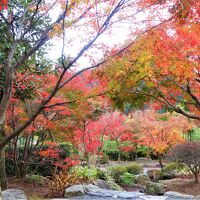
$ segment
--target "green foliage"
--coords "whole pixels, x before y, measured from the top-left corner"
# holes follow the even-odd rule
[[[133,186],[135,180],[135,176],[133,174],[126,172],[125,173],[124,172],[120,178],[120,183],[125,186]]]
[[[147,157],[149,153],[150,151],[151,153],[151,149],[147,147],[143,146],[138,146],[137,148],[137,152],[120,152],[119,151],[115,141],[105,141],[104,145],[104,149],[103,149],[109,157],[110,160],[114,160],[117,161],[118,159],[119,153],[120,153],[121,160],[125,160],[132,161],[135,159],[137,153],[137,157]],[[156,155],[151,154],[150,153],[150,156],[153,160],[155,156]]]
[[[109,176],[107,172],[105,171],[100,170],[102,169],[97,168],[97,178],[100,179],[105,180],[109,180],[110,177]]]
[[[176,162],[168,164],[165,166],[164,166],[162,170],[158,173],[159,179],[169,179],[173,178],[177,175],[183,173],[187,171],[187,167],[183,165]]]
[[[109,168],[110,170],[110,174],[114,179],[117,183],[120,183],[120,179],[122,175],[126,172],[127,172],[127,170],[125,166],[116,166]]]
[[[21,27],[22,33],[27,33],[23,38],[23,40],[19,42],[15,51],[14,50],[13,64],[16,64],[21,56],[24,55],[33,47],[34,43],[33,41],[36,41],[40,39],[42,35],[44,30],[49,26],[52,20],[47,14],[43,15],[39,12],[35,13],[33,18],[32,17],[34,13],[27,11],[30,1],[32,4],[32,1],[17,0],[8,1],[9,6],[9,10],[12,11],[13,19],[12,23],[14,23],[15,28],[11,31],[9,27],[7,22],[3,20],[0,21],[0,36],[1,40],[0,47],[0,63],[2,67],[0,69],[0,95],[5,85],[5,68],[8,56],[8,55],[13,47],[14,38],[15,34],[19,31],[18,28]],[[32,74],[43,75],[49,72],[52,68],[52,61],[46,55],[50,46],[50,43],[45,43],[32,55],[26,61],[24,64],[17,68],[15,75],[18,76],[18,73],[25,74]],[[21,83],[16,80],[13,81],[13,87],[14,91],[13,96],[21,100],[30,99],[34,98],[36,94],[37,83],[30,81],[26,81],[25,77]],[[20,24],[24,17],[24,12],[26,19],[32,18],[31,27],[29,23],[24,23],[22,27]],[[45,5],[45,1],[41,1],[39,6]]]
[[[150,181],[150,179],[147,175],[143,174],[141,174],[136,176],[135,177],[135,183],[138,184],[142,185],[146,185],[146,183]]]
[[[98,178],[98,173],[99,173],[97,169],[96,168],[92,166],[92,167],[85,166],[85,167],[80,166],[76,166],[74,167],[69,171],[72,173],[76,174],[79,178],[83,178],[88,180],[92,180]]]
[[[26,182],[24,183],[39,185],[41,186],[46,185],[44,184],[48,181],[47,180],[45,177],[38,175],[27,175],[24,181]]]
[[[187,140],[192,140],[196,141],[200,140],[200,128],[197,127],[193,128],[191,131],[187,132],[189,133],[184,135]]]
[[[119,186],[121,185],[118,185],[118,184],[114,182],[112,186],[113,191],[114,190],[120,191],[124,190]]]
[[[143,172],[143,169],[140,165],[136,164],[130,164],[126,166],[126,170],[131,174],[135,175],[139,174]]]

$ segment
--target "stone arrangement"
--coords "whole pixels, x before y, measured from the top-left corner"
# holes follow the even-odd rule
[[[64,200],[68,199],[77,200],[90,200],[95,199],[93,200],[104,199],[119,199],[124,200],[122,199],[142,200],[200,200],[200,197],[195,197],[191,195],[181,194],[183,193],[174,192],[170,191],[166,192],[162,186],[159,194],[163,194],[162,196],[154,195],[149,195],[144,193],[136,192],[117,191],[115,190],[102,189],[97,186],[90,184],[87,185],[75,185],[70,187],[66,189],[65,194],[65,198],[61,199],[51,199],[54,200]],[[158,185],[156,185],[157,189]]]

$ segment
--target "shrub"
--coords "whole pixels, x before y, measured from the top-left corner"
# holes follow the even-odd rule
[[[45,196],[49,198],[60,198],[64,197],[64,193],[66,188],[72,186],[70,185],[79,184],[85,181],[85,180],[78,177],[77,176],[76,174],[72,173],[70,174],[66,173],[62,173],[58,175],[54,173],[51,179],[49,179],[48,187],[49,185],[49,190],[50,190]]]
[[[135,180],[135,176],[133,174],[126,172],[122,174],[120,178],[120,183],[125,186],[133,186]]]
[[[127,172],[129,172],[131,174],[135,175],[139,174],[143,172],[143,169],[140,165],[136,164],[130,164],[126,166]]]
[[[143,174],[139,174],[141,175],[136,175],[135,178],[135,183],[138,184],[142,185],[146,185],[146,183],[150,181],[150,179],[147,175]]]
[[[185,170],[186,170],[185,166],[181,164],[175,162],[173,163],[167,164],[167,165],[163,167],[163,169],[159,172],[158,177],[159,175],[159,179],[168,179],[175,178],[177,174],[179,174],[183,172]]]
[[[27,175],[24,181],[26,183],[32,184],[39,185],[41,186],[45,184],[47,180],[45,177],[38,175]]]
[[[42,147],[38,148],[36,148],[36,151],[30,151],[29,160],[30,165],[29,163],[25,165],[27,173],[27,174],[31,173],[38,174],[44,176],[51,176],[54,168],[55,168],[55,165],[54,165],[56,158],[44,159],[44,157],[39,155],[39,152],[48,150],[51,146],[46,144],[45,143]],[[67,143],[59,143],[56,148],[58,151],[58,156],[57,160],[63,160],[71,156],[71,153],[75,153],[75,150],[71,144]],[[12,148],[8,146],[6,148],[6,172],[8,176],[14,176],[15,174],[15,168],[13,160],[13,153],[14,155],[13,148]],[[19,146],[18,149],[18,160],[19,162],[23,161],[23,158],[24,146]]]
[[[80,166],[76,166],[74,167],[69,171],[72,173],[76,174],[77,177],[82,178],[89,180],[92,180],[98,178],[98,170],[94,167],[90,167],[86,166],[84,167]]]
[[[178,161],[187,165],[192,173],[193,173],[195,180],[196,183],[198,183],[198,176],[200,172],[200,142],[196,141],[190,141],[180,144],[176,145],[173,149],[173,151],[172,156],[178,160]]]
[[[107,172],[105,171],[100,170],[102,169],[97,168],[97,178],[100,179],[104,180],[108,180],[109,176]]]
[[[111,167],[110,170],[111,173],[110,173],[113,178],[114,178],[117,183],[120,183],[120,179],[122,175],[126,172],[127,172],[127,170],[125,166],[114,166],[116,167]]]

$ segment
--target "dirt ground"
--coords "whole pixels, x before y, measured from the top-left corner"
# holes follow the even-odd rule
[[[44,186],[39,186],[37,185],[24,183],[24,181],[22,180],[12,178],[8,180],[8,188],[17,189],[23,190],[28,198],[30,199],[28,200],[41,200],[45,199],[44,197],[47,193],[48,192],[48,188]]]
[[[189,179],[183,178],[179,178],[170,180],[166,180],[162,181],[161,182],[167,185],[167,189],[170,191],[175,191],[187,194],[196,196],[199,195],[200,195],[200,183],[195,183],[194,180],[189,177]]]

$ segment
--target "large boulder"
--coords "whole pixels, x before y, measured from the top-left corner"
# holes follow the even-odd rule
[[[16,189],[8,189],[3,191],[2,192],[2,200],[27,200],[27,197],[26,197],[24,192],[22,190]]]
[[[140,175],[135,175],[135,183],[141,185],[146,185],[147,182],[150,182],[150,179],[147,175],[143,174],[138,174]]]
[[[181,193],[173,191],[168,191],[164,193],[164,197],[165,196],[176,199],[190,199],[194,198],[194,196],[185,194],[183,193]]]
[[[83,185],[83,189],[85,193],[94,192],[101,190],[101,188],[95,185],[91,184],[83,184],[82,187]]]
[[[146,193],[150,195],[161,195],[165,193],[166,191],[166,186],[164,184],[160,183],[153,182],[149,182],[146,184],[145,193]]]
[[[103,189],[107,189],[111,190],[112,188],[113,183],[112,185],[112,183],[104,180],[98,179],[93,182],[95,186],[99,186],[98,187]]]
[[[73,186],[66,188],[64,197],[67,198],[75,196],[80,196],[85,195],[84,187],[81,185],[73,185]]]

